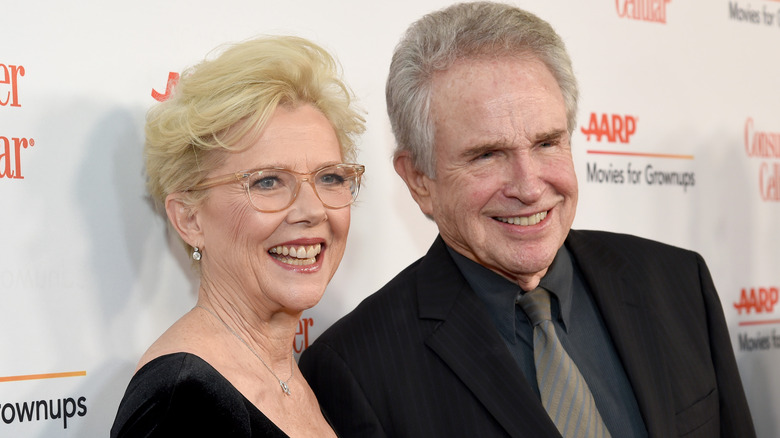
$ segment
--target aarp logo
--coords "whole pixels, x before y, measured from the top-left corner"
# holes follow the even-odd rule
[[[772,313],[776,304],[780,298],[780,290],[775,286],[769,287],[760,287],[742,288],[739,301],[732,304],[737,311],[739,315],[751,313],[760,314]]]

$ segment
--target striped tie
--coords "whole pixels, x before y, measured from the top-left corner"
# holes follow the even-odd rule
[[[596,406],[592,395],[584,379],[558,339],[551,319],[550,300],[549,293],[540,286],[532,291],[526,293],[517,299],[534,326],[534,358],[537,376],[537,380],[542,402],[549,415],[564,438],[610,438],[610,433],[606,428]]]

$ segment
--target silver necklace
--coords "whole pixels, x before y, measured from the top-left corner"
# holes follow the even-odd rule
[[[282,381],[256,351],[235,331],[227,324],[215,313],[211,310],[200,305],[196,305],[195,307],[200,308],[206,311],[219,321],[242,343],[256,356],[265,367],[277,380],[283,392],[289,396],[290,394],[288,383],[293,376],[294,371],[292,353],[291,356],[291,375],[286,381]]]

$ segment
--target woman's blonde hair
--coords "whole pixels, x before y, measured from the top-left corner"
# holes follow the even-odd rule
[[[219,152],[241,150],[238,140],[248,134],[258,137],[278,105],[291,106],[309,104],[315,107],[329,120],[335,131],[342,150],[342,158],[348,162],[354,161],[356,153],[355,138],[364,131],[364,120],[353,104],[353,95],[341,79],[338,65],[331,55],[321,47],[303,38],[290,36],[270,36],[250,40],[230,46],[214,59],[208,59],[183,72],[169,99],[153,107],[147,115],[146,128],[145,159],[148,191],[158,208],[162,207],[168,194],[182,192],[182,201],[191,206],[197,205],[206,196],[204,191],[186,191],[203,180],[223,161],[225,154]]]

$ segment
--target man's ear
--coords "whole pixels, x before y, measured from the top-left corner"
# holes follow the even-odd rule
[[[183,195],[177,192],[169,194],[165,200],[165,209],[170,222],[173,227],[187,244],[194,247],[203,246],[203,237],[197,213],[192,207],[183,201]]]
[[[431,195],[429,187],[431,180],[422,172],[415,167],[412,159],[408,152],[403,152],[394,157],[394,167],[396,171],[406,184],[412,196],[417,203],[423,213],[428,217],[432,217],[433,213]]]

